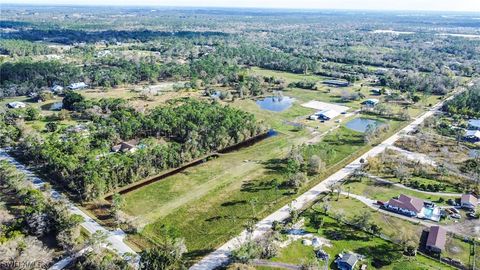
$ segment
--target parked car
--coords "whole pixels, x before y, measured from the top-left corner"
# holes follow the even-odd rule
[[[435,206],[435,204],[429,201],[425,201],[424,204],[426,206],[430,208],[436,207]]]
[[[458,209],[454,208],[450,208],[451,211],[457,214],[461,213],[460,212]]]
[[[460,214],[452,214],[451,217],[457,219],[461,219],[461,218]]]
[[[480,217],[473,212],[469,212],[465,215],[468,215],[466,216],[473,219],[477,219]]]

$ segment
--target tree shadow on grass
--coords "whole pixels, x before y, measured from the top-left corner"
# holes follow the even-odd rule
[[[221,206],[227,207],[229,206],[233,206],[242,204],[246,204],[248,202],[245,200],[236,200],[234,201],[230,201],[222,203]]]
[[[228,216],[215,216],[205,219],[205,221],[210,222],[219,221],[219,220],[228,218]]]
[[[285,159],[273,158],[275,159],[270,159],[262,163],[265,166],[267,170],[268,169],[270,173],[277,173],[284,174],[288,173],[286,165],[286,161]]]
[[[376,268],[381,268],[389,265],[396,261],[400,260],[402,257],[402,250],[398,248],[391,244],[380,244],[382,245],[363,247],[359,248],[355,250],[355,252],[372,258],[372,265]]]
[[[370,236],[348,228],[328,228],[330,229],[325,229],[324,232],[325,236],[329,239],[336,240],[359,241],[368,241],[370,240]]]
[[[263,181],[257,182],[249,181],[251,182],[246,182],[242,184],[241,191],[244,192],[258,192],[260,191],[273,189],[274,187],[273,183],[270,181]]]
[[[376,181],[374,181],[372,182],[375,187],[378,187],[389,188],[393,187],[393,184],[391,183],[382,182]]]

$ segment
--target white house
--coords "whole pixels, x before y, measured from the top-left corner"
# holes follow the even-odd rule
[[[51,89],[54,93],[62,93],[64,89],[62,86],[58,85],[54,85]]]
[[[15,102],[11,102],[7,104],[8,107],[14,109],[25,108],[26,106],[26,104],[22,102],[14,101]]]
[[[76,90],[83,89],[88,87],[88,85],[83,82],[76,82],[78,83],[73,83],[68,86],[69,89],[72,90]]]

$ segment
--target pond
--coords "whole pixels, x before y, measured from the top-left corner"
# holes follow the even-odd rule
[[[277,112],[280,112],[285,110],[291,107],[292,106],[295,99],[287,96],[269,96],[271,97],[266,97],[257,101],[256,100],[256,104],[260,106],[261,109],[266,110]]]
[[[352,130],[363,133],[366,132],[368,126],[371,125],[378,126],[382,124],[382,122],[380,121],[375,120],[366,118],[357,118],[350,121],[346,124],[346,127]]]
[[[50,110],[54,111],[58,111],[62,109],[63,107],[63,103],[61,102],[55,102],[57,103],[53,103],[50,108]]]

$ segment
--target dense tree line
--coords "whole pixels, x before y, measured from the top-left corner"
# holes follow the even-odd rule
[[[35,43],[23,40],[16,40],[14,39],[10,40],[4,39],[0,41],[0,54],[5,54],[11,56],[28,56],[41,55],[48,54],[53,52],[53,50],[44,44]]]
[[[454,114],[458,114],[473,117],[480,117],[480,84],[476,84],[466,91],[458,95],[454,98],[446,102],[443,107],[443,110],[449,113]]]
[[[56,84],[66,86],[73,82],[84,81],[94,87],[116,87],[123,84],[136,84],[140,82],[154,82],[167,79],[201,79],[205,83],[218,82],[227,83],[238,79],[237,73],[241,70],[237,65],[220,57],[206,55],[200,58],[192,60],[189,64],[180,64],[172,62],[163,64],[151,59],[143,58],[136,61],[114,57],[100,58],[80,66],[62,63],[58,61],[37,61],[23,60],[16,62],[5,62],[0,65],[0,78],[1,96],[10,96],[23,95],[33,92],[37,92],[46,87],[51,87]]]
[[[161,37],[165,37],[174,36],[184,38],[189,38],[203,36],[223,36],[228,34],[220,32],[209,32],[187,31],[177,31],[173,32],[167,31],[137,30],[128,31],[124,30],[87,31],[72,29],[47,29],[49,30],[35,28],[37,29],[23,29],[18,31],[2,34],[3,38],[10,39],[21,39],[31,41],[38,41],[47,38],[54,42],[64,44],[87,43],[104,42],[110,44],[114,44],[118,42],[126,42],[139,41],[144,42]]]
[[[434,73],[426,73],[408,72],[397,70],[387,72],[379,78],[379,85],[389,87],[393,89],[398,89],[404,91],[413,93],[417,91],[426,93],[428,94],[445,95],[459,85],[458,79],[452,76]]]
[[[34,89],[38,89],[51,86],[56,83],[63,85],[67,85],[71,83],[82,79],[82,71],[80,67],[74,65],[66,64],[56,61],[38,61],[23,60],[16,62],[5,62],[0,65],[0,76],[1,96],[9,96],[24,95],[30,93]]]
[[[317,70],[317,63],[315,60],[305,57],[298,57],[288,53],[268,49],[253,45],[254,44],[243,44],[240,46],[219,47],[217,53],[229,59],[236,59],[239,64],[251,66],[258,66],[264,68],[283,71],[288,71],[294,73],[305,74]]]
[[[56,180],[84,199],[93,199],[116,188],[158,173],[164,169],[177,167],[184,163],[212,152],[243,141],[266,131],[255,119],[253,115],[228,106],[188,99],[171,101],[169,104],[155,108],[144,114],[119,104],[115,100],[86,104],[85,100],[77,101],[86,105],[81,106],[75,103],[72,107],[93,122],[89,127],[89,135],[69,131],[64,129],[49,135],[43,140],[33,135],[28,136],[18,145],[24,159],[42,166]],[[132,153],[109,153],[111,147],[121,141],[137,138],[142,146]],[[164,139],[166,143],[159,143],[158,139]]]

